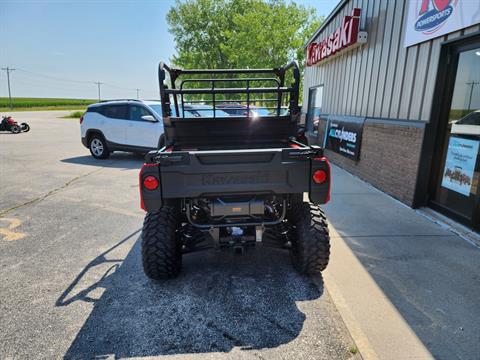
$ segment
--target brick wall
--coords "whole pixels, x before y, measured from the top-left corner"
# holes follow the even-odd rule
[[[364,126],[362,142],[360,152],[360,160],[356,163],[352,160],[327,149],[325,153],[331,162],[341,167],[408,205],[412,205],[413,201],[424,131],[423,127],[372,122],[367,119]],[[319,128],[323,130],[320,138],[322,140],[326,122],[322,121]]]

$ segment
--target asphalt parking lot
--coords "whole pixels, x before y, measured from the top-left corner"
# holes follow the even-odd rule
[[[350,359],[354,345],[321,279],[314,280],[300,276],[292,270],[287,252],[260,247],[243,255],[212,251],[186,255],[182,275],[174,280],[158,283],[151,282],[143,274],[140,261],[139,242],[143,213],[139,208],[137,175],[143,160],[141,156],[118,152],[106,161],[94,160],[80,142],[78,120],[60,119],[62,112],[15,113],[17,121],[27,121],[33,129],[28,133],[13,135],[0,132],[0,358],[65,358],[69,359],[151,357],[166,355],[175,358]]]

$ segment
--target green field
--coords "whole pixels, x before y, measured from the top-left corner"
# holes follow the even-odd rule
[[[451,109],[450,112],[450,119],[458,120],[459,119],[465,116],[475,110],[477,109],[473,109],[469,110],[467,109]]]
[[[97,102],[99,100],[87,99],[75,99],[53,98],[12,98],[12,102],[13,108],[10,110],[8,97],[0,97],[0,112],[11,111],[23,111],[46,110],[62,110],[66,109],[71,110],[83,110],[90,104]]]

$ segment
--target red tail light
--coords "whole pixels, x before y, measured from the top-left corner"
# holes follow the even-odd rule
[[[81,116],[79,122],[80,120],[80,124],[84,123],[83,122],[83,116]]]
[[[150,190],[154,190],[158,188],[159,182],[157,178],[151,175],[146,177],[143,180],[143,185],[146,189]]]
[[[323,189],[322,192],[324,192],[325,185],[328,187],[326,196],[323,198],[322,203],[326,204],[330,201],[331,173],[331,169],[329,161],[326,157],[314,157],[312,165],[313,165],[312,182],[317,186],[313,186],[313,188],[318,189]],[[322,162],[322,165],[316,162]]]
[[[318,184],[323,184],[327,179],[327,175],[325,171],[323,170],[316,170],[313,174],[312,178],[315,183]]]
[[[154,175],[148,175],[152,173],[153,168],[158,166],[158,164],[153,164],[145,163],[142,167],[139,174],[139,179],[140,201],[140,205],[142,209],[146,211],[146,208],[144,202],[144,189],[149,190],[154,190],[160,187],[160,184],[158,176],[158,170],[153,172]]]

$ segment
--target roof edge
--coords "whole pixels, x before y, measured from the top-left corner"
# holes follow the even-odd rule
[[[306,44],[305,43],[304,48],[305,50],[308,46],[319,34],[333,19],[349,0],[340,0],[338,4],[336,6],[330,13],[325,20],[321,25],[314,33],[310,38]]]

